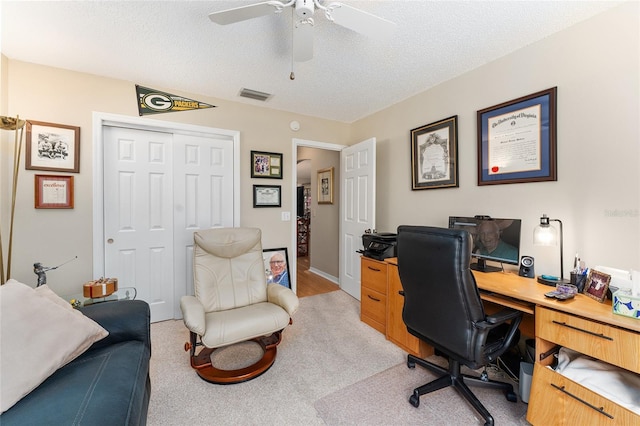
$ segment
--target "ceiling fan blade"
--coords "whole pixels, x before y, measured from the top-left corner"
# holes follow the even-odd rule
[[[330,15],[335,23],[359,33],[377,39],[384,39],[389,37],[395,29],[395,23],[379,17],[359,9],[354,8],[341,3],[332,3],[326,7],[331,10]]]
[[[211,21],[221,25],[225,25],[264,16],[268,15],[272,13],[276,13],[279,9],[277,5],[279,3],[283,6],[280,2],[268,1],[230,9],[217,12],[213,12],[208,15]]]
[[[309,23],[301,22],[294,28],[293,35],[293,55],[296,62],[305,62],[311,60],[313,57],[313,25]]]

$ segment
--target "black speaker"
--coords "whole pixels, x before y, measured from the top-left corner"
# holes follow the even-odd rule
[[[535,278],[534,265],[534,258],[530,256],[522,256],[520,262],[519,275],[524,277],[531,278]]]

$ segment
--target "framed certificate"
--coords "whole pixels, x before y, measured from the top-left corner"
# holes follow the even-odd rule
[[[556,110],[557,88],[553,87],[530,95],[477,111],[478,165],[478,185],[486,185],[547,181],[557,181],[556,134]]]
[[[74,206],[74,176],[35,175],[35,209],[72,209]]]
[[[253,185],[253,208],[264,207],[281,207],[281,185]]]

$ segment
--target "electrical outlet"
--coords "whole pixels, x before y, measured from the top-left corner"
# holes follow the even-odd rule
[[[291,217],[290,212],[286,211],[281,213],[281,220],[284,221],[290,221],[291,219]]]

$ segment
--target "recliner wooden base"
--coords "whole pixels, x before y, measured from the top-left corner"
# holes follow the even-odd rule
[[[191,365],[196,371],[200,378],[208,382],[216,384],[232,384],[239,383],[254,379],[268,370],[274,364],[277,353],[277,346],[281,340],[281,331],[277,331],[269,336],[258,337],[250,340],[259,344],[263,350],[263,354],[262,358],[253,364],[243,368],[232,370],[222,370],[212,365],[211,356],[214,351],[222,348],[203,348],[196,356],[195,351],[195,347],[203,344],[202,343],[196,344],[197,335],[191,331],[191,343],[185,343],[185,350],[191,349]]]

